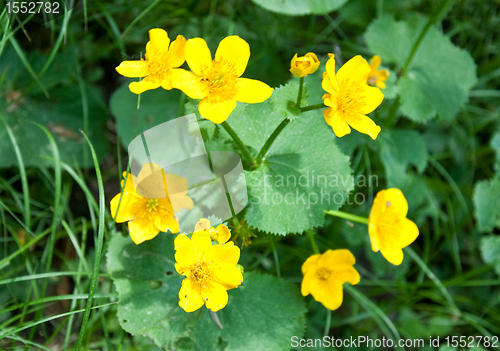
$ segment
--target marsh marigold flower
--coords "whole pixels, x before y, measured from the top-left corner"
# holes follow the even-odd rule
[[[111,214],[117,223],[127,222],[131,238],[136,245],[145,241],[150,240],[157,236],[159,232],[166,232],[170,230],[173,234],[179,232],[179,226],[174,211],[180,211],[183,207],[190,210],[193,206],[193,202],[187,195],[187,179],[171,174],[164,174],[160,166],[148,162],[142,168],[138,176],[129,175],[120,201],[120,192],[110,201],[110,208]],[[123,188],[125,179],[120,182]],[[136,190],[134,183],[138,185]],[[122,175],[125,178],[126,172]]]
[[[187,41],[186,46],[186,61],[192,72],[180,69],[173,70],[173,87],[181,90],[192,99],[201,99],[198,108],[201,116],[218,124],[224,122],[235,108],[238,101],[246,103],[260,103],[266,100],[271,96],[273,89],[266,84],[255,79],[239,78],[245,72],[250,55],[250,48],[246,41],[237,36],[230,36],[223,39],[219,44],[213,61],[209,48],[203,38],[194,38]]]
[[[196,223],[195,228],[195,232],[200,234],[204,233],[208,235],[212,239],[210,240],[216,241],[220,244],[226,243],[231,237],[231,233],[227,227],[223,224],[218,225],[217,228],[211,227],[209,219],[202,218]]]
[[[291,61],[291,66],[290,71],[294,76],[299,78],[304,77],[315,72],[319,68],[320,62],[317,57],[314,53],[311,52],[299,58],[297,54],[295,54]]]
[[[343,298],[343,285],[346,281],[353,285],[359,283],[360,279],[360,275],[353,266],[355,263],[355,258],[349,250],[345,249],[340,249],[336,250],[329,250],[322,254],[311,255],[302,266],[302,272],[304,276],[301,287],[301,292],[303,296],[312,295],[316,301],[320,302],[327,308],[331,310],[336,310],[342,304]]]
[[[146,45],[146,49],[145,60],[123,61],[116,69],[118,73],[126,77],[133,78],[146,77],[138,82],[133,82],[129,84],[129,90],[137,95],[147,90],[154,89],[161,87],[167,90],[172,89],[172,85],[171,74],[172,68],[179,68],[185,61],[185,49],[186,39],[181,35],[177,36],[176,40],[171,43],[169,38],[167,32],[162,29],[156,28],[149,31],[150,40]]]
[[[177,236],[174,243],[176,252],[175,257],[175,267],[178,273],[185,276],[179,294],[179,306],[187,312],[194,312],[205,304],[208,309],[215,312],[225,307],[228,301],[228,290],[239,287],[243,280],[243,276],[238,264],[240,249],[232,241],[222,244],[213,245],[209,233],[202,231],[194,232],[191,239],[184,233]]]
[[[401,190],[392,187],[391,189],[383,190],[378,193],[374,201],[369,218],[369,234],[373,251],[376,252],[380,250],[386,260],[395,265],[400,265],[403,260],[403,248],[409,245],[418,237],[419,233],[418,227],[410,220],[406,218],[408,210],[408,204]]]
[[[337,137],[341,137],[351,132],[351,127],[362,133],[367,134],[375,140],[381,129],[366,115],[374,110],[380,105],[384,97],[380,89],[368,86],[367,81],[368,75],[370,71],[370,67],[366,61],[359,55],[354,57],[346,63],[335,74],[335,62],[333,54],[329,54],[330,58],[326,64],[326,71],[323,77],[322,88],[329,93],[323,95],[324,104],[329,107],[324,112],[324,116],[326,123],[330,125]]]
[[[370,63],[370,71],[368,75],[367,83],[372,86],[377,85],[381,89],[385,89],[386,86],[384,82],[388,79],[390,72],[387,69],[379,70],[378,69],[381,63],[381,58],[377,54],[371,58]]]

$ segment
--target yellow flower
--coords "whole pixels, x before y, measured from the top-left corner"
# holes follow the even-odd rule
[[[303,296],[312,295],[316,301],[320,302],[327,308],[331,310],[336,310],[342,304],[343,298],[343,285],[346,281],[353,285],[358,284],[360,280],[360,275],[353,266],[355,263],[355,258],[349,250],[345,249],[340,249],[336,250],[329,250],[322,254],[311,255],[302,266],[302,272],[304,276],[301,287],[301,292]]]
[[[381,63],[381,58],[377,54],[371,58],[370,63],[370,68],[371,70],[368,76],[367,83],[370,85],[377,85],[381,89],[385,89],[386,86],[384,82],[388,79],[390,72],[387,69],[379,70],[378,69]]]
[[[213,61],[210,51],[205,41],[200,38],[194,38],[187,41],[186,46],[186,60],[192,72],[179,69],[174,70],[173,87],[181,90],[192,99],[202,99],[199,104],[199,112],[205,118],[219,124],[225,121],[236,106],[237,101],[248,103],[261,103],[271,96],[273,89],[266,84],[259,81],[240,77],[245,71],[250,55],[249,44],[238,36],[230,36],[225,38],[220,42]]]
[[[305,55],[306,56],[301,57],[297,57],[297,54],[292,58],[290,71],[294,76],[299,78],[304,77],[315,72],[319,68],[320,62],[317,57],[314,53],[310,52]]]
[[[211,240],[216,241],[220,244],[224,244],[229,240],[231,236],[231,232],[229,230],[225,225],[221,224],[216,229],[210,226],[210,220],[203,218],[196,223],[195,230],[194,234],[200,235],[204,234],[211,238]]]
[[[148,240],[153,239],[160,231],[165,232],[169,230],[173,233],[180,232],[174,211],[180,211],[183,207],[190,210],[193,206],[193,202],[187,195],[187,179],[171,174],[164,174],[160,166],[152,163],[147,163],[142,168],[137,178],[130,173],[120,202],[120,193],[113,198],[110,203],[111,214],[117,223],[127,222],[131,238],[136,245]],[[170,192],[174,195],[169,195],[167,189],[167,183],[170,187]],[[134,183],[139,185],[134,189]],[[116,216],[119,202],[120,206]],[[122,188],[125,181],[121,182]],[[123,177],[127,176],[125,171]]]
[[[380,105],[384,97],[382,93],[378,88],[370,87],[366,84],[370,67],[366,61],[359,55],[354,57],[346,63],[335,73],[335,62],[333,54],[329,54],[330,58],[326,64],[326,71],[323,76],[322,88],[329,93],[323,96],[324,104],[330,107],[324,111],[325,122],[330,125],[337,137],[341,137],[351,132],[351,127],[362,133],[367,134],[375,140],[381,129],[381,128],[365,115],[376,109]]]
[[[146,77],[138,82],[132,82],[129,86],[130,91],[136,94],[139,94],[147,90],[154,89],[161,87],[167,90],[172,89],[172,79],[171,75],[172,69],[180,67],[185,61],[185,49],[186,41],[184,37],[180,35],[171,44],[167,32],[162,29],[156,28],[149,31],[150,40],[146,45],[146,49],[145,60],[123,61],[116,69],[118,73],[126,77],[133,78]]]
[[[391,189],[383,190],[378,193],[374,201],[369,218],[369,234],[373,251],[376,252],[380,250],[386,260],[395,265],[400,265],[403,260],[403,248],[409,245],[418,237],[419,233],[418,227],[410,220],[406,218],[408,210],[408,204],[400,189],[392,188]]]
[[[175,257],[175,267],[178,273],[187,277],[182,281],[182,286],[179,292],[179,306],[187,312],[193,312],[205,304],[208,309],[215,312],[225,307],[228,301],[227,290],[236,288],[243,282],[243,276],[238,266],[238,262],[241,250],[231,241],[225,244],[219,244],[213,245],[209,236],[201,232],[195,232],[190,240],[184,233],[177,236],[174,243],[176,252]]]

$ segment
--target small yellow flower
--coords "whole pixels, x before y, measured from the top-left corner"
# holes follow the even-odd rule
[[[297,54],[295,54],[291,61],[291,66],[290,71],[294,76],[299,78],[304,77],[315,72],[319,68],[320,62],[317,57],[314,53],[311,52],[299,58]]]
[[[204,234],[211,238],[211,240],[216,241],[220,244],[224,244],[230,239],[231,233],[227,227],[223,224],[218,225],[217,228],[211,227],[209,219],[202,218],[196,223],[195,230],[194,234],[200,235]]]
[[[329,107],[324,112],[324,116],[326,123],[330,125],[337,137],[341,137],[351,132],[351,127],[362,133],[367,134],[375,140],[381,129],[381,128],[365,115],[376,109],[381,103],[384,97],[383,93],[378,88],[367,86],[367,78],[371,68],[366,61],[359,55],[354,57],[343,65],[335,75],[335,62],[333,54],[329,54],[330,58],[326,64],[326,71],[323,76],[322,88],[329,93],[323,95],[324,104]]]
[[[185,61],[185,49],[186,41],[184,37],[180,35],[171,44],[167,32],[162,29],[156,28],[149,31],[150,40],[146,46],[145,60],[123,61],[116,69],[118,73],[126,77],[133,78],[146,77],[138,82],[132,82],[129,86],[130,91],[136,94],[139,94],[147,90],[154,89],[161,87],[167,90],[172,90],[172,79],[171,75],[172,69],[180,67]]]
[[[160,166],[152,163],[147,163],[142,168],[137,178],[129,174],[120,202],[120,192],[110,202],[111,214],[117,223],[127,222],[131,238],[136,245],[145,241],[150,240],[157,236],[160,231],[165,232],[169,230],[173,233],[180,232],[174,211],[180,211],[183,207],[190,210],[193,206],[193,202],[187,195],[187,179],[171,174],[164,174]],[[170,190],[173,195],[168,195],[167,184],[170,186]],[[134,189],[134,183],[139,185]],[[121,183],[123,188],[125,179]],[[119,202],[120,206],[116,216]],[[125,171],[123,177],[127,176]]]
[[[181,90],[192,99],[202,99],[199,104],[199,111],[201,116],[218,124],[224,122],[235,108],[238,101],[246,103],[260,103],[268,99],[272,94],[273,89],[261,81],[239,77],[245,72],[250,55],[250,48],[246,41],[237,36],[230,36],[225,38],[220,42],[213,61],[210,51],[204,39],[200,38],[194,38],[187,41],[186,46],[186,60],[192,72],[181,69],[173,70],[173,87]]]
[[[368,76],[367,83],[370,85],[377,85],[381,89],[385,89],[386,86],[384,82],[388,79],[390,72],[387,69],[379,70],[378,69],[381,63],[381,58],[377,54],[371,58],[370,63],[370,68],[371,70]]]
[[[386,260],[395,265],[400,265],[403,260],[403,248],[410,245],[419,235],[418,227],[410,220],[406,218],[408,210],[408,204],[401,190],[392,187],[391,189],[383,190],[378,193],[374,201],[369,218],[369,234],[373,251],[376,252],[380,250]]]
[[[178,273],[187,277],[182,281],[182,286],[179,292],[179,306],[187,312],[194,312],[205,304],[208,309],[215,312],[225,307],[228,301],[227,290],[237,288],[243,282],[243,276],[238,266],[238,262],[241,250],[231,241],[225,244],[212,245],[212,241],[206,233],[195,232],[190,240],[184,233],[177,236],[174,243],[176,252],[175,257],[175,267]]]
[[[335,310],[339,308],[343,300],[343,285],[346,281],[353,285],[358,284],[360,280],[360,275],[353,266],[355,263],[355,258],[349,250],[345,249],[340,249],[336,250],[329,250],[322,254],[311,255],[302,266],[302,272],[304,276],[301,287],[301,292],[303,296],[312,295],[316,301],[320,302],[327,308],[331,310]]]

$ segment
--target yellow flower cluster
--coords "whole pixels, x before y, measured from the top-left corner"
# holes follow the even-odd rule
[[[116,68],[117,72],[124,76],[133,78],[146,77],[139,82],[133,82],[128,86],[133,93],[139,94],[147,90],[161,87],[168,90],[175,88],[181,90],[189,97],[195,99],[201,99],[198,107],[201,116],[218,124],[223,123],[229,116],[236,106],[237,101],[248,103],[260,103],[266,100],[271,96],[273,89],[266,84],[257,80],[241,78],[246,68],[250,55],[250,47],[246,41],[235,35],[224,38],[219,44],[213,60],[209,49],[204,39],[200,38],[195,38],[187,40],[180,34],[171,45],[167,32],[162,29],[153,29],[149,31],[150,40],[146,46],[145,60],[135,61],[124,61]],[[191,71],[179,68],[185,61],[188,65]]]

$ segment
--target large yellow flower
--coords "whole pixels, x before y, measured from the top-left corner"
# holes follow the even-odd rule
[[[392,188],[391,189],[383,190],[378,193],[374,201],[369,218],[369,232],[372,248],[374,252],[380,251],[387,261],[395,265],[400,265],[403,260],[403,248],[409,245],[418,237],[419,233],[418,227],[410,220],[406,218],[408,210],[408,204],[400,189]]]
[[[335,62],[333,54],[329,54],[330,58],[326,64],[326,71],[323,77],[322,88],[329,93],[323,95],[324,104],[329,107],[324,112],[324,116],[326,123],[330,125],[337,137],[341,137],[351,132],[351,127],[362,133],[367,134],[375,140],[381,129],[381,128],[365,115],[376,109],[381,103],[384,97],[383,93],[378,88],[367,86],[367,80],[370,69],[369,64],[359,55],[354,57],[343,65],[335,75]]]
[[[179,68],[185,61],[185,47],[186,41],[184,37],[180,35],[171,44],[167,32],[162,29],[156,28],[149,31],[150,40],[146,45],[146,49],[145,60],[123,61],[116,69],[118,73],[126,77],[133,78],[146,77],[138,82],[132,82],[129,86],[130,91],[136,94],[139,94],[147,90],[154,89],[161,87],[167,90],[172,89],[172,79],[171,74],[172,68]]]
[[[260,103],[271,97],[273,89],[266,84],[259,81],[240,77],[245,71],[250,55],[250,48],[246,41],[237,36],[230,36],[225,38],[220,42],[213,61],[210,51],[204,39],[200,38],[194,38],[187,41],[185,54],[187,62],[192,72],[179,69],[173,70],[173,87],[181,90],[192,99],[202,99],[199,104],[199,112],[205,118],[219,124],[225,121],[236,106],[237,101],[248,103]]]
[[[152,163],[147,163],[142,168],[138,176],[129,175],[120,201],[120,193],[113,198],[110,203],[111,214],[117,223],[127,222],[131,238],[136,245],[148,240],[153,239],[160,231],[165,232],[169,230],[173,233],[180,232],[174,211],[180,211],[183,207],[190,210],[193,206],[193,202],[187,195],[187,179],[171,174],[164,174],[160,166]],[[122,180],[122,187],[126,180]],[[166,191],[168,183],[170,188]],[[116,213],[120,202],[118,214]],[[138,185],[136,190],[134,183]],[[168,194],[169,189],[172,195]],[[126,171],[122,175],[125,177]]]
[[[320,62],[315,54],[309,51],[305,56],[299,57],[296,53],[291,61],[291,66],[290,71],[294,76],[299,78],[304,77],[315,72],[319,68]]]
[[[187,277],[182,281],[182,286],[179,292],[179,306],[187,312],[193,312],[205,304],[208,309],[215,312],[225,307],[228,301],[227,290],[236,288],[243,282],[243,276],[237,264],[240,256],[240,249],[231,241],[225,244],[219,244],[213,245],[209,234],[203,230],[193,233],[191,240],[184,234],[177,235],[174,243],[176,252],[175,257],[176,262],[175,267],[178,273]]]
[[[377,85],[381,89],[385,89],[386,86],[384,82],[388,79],[390,72],[387,69],[379,70],[378,69],[381,63],[381,58],[377,54],[371,58],[370,63],[370,71],[368,75],[367,83],[370,85]]]
[[[355,258],[349,250],[345,249],[340,249],[336,250],[329,250],[322,254],[311,255],[302,266],[302,272],[304,276],[301,287],[301,292],[303,296],[312,295],[316,301],[320,302],[327,308],[331,310],[336,310],[342,304],[343,298],[343,285],[346,281],[353,285],[359,283],[360,279],[360,275],[353,266],[355,263]]]

